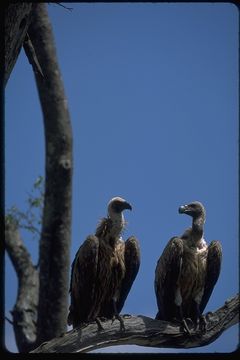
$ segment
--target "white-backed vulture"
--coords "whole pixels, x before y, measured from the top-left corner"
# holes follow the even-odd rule
[[[74,260],[72,264],[70,287],[70,292],[71,300],[68,318],[68,325],[72,324],[74,328],[83,323],[87,323],[94,320],[102,327],[98,318],[116,318],[120,321],[121,329],[124,329],[124,324],[122,319],[119,315],[138,272],[140,264],[140,250],[138,240],[132,236],[125,242],[121,235],[126,225],[123,214],[123,210],[127,209],[132,210],[132,206],[125,200],[120,197],[114,197],[108,204],[108,216],[102,219],[97,227],[95,234],[88,236],[77,252]]]
[[[204,207],[201,203],[196,201],[184,206],[180,206],[179,213],[188,215],[192,217],[192,227],[186,229],[182,236],[178,237],[173,237],[168,243],[158,261],[155,272],[155,290],[158,307],[157,319],[170,321],[175,319],[183,322],[185,329],[189,332],[185,319],[189,318],[204,331],[205,320],[202,314],[207,304],[220,273],[222,254],[222,249],[219,241],[212,241],[208,246],[203,236],[206,213]]]

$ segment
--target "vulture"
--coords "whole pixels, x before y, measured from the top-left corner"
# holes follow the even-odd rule
[[[140,250],[138,240],[132,236],[125,241],[122,238],[122,233],[126,226],[126,222],[123,215],[123,211],[127,209],[132,211],[132,207],[127,201],[120,197],[113,197],[108,204],[108,215],[99,222],[94,235],[89,235],[80,247],[76,254],[71,270],[70,291],[69,289],[71,299],[68,317],[68,325],[72,325],[74,328],[91,321],[96,321],[100,329],[102,329],[100,319],[113,319],[117,318],[120,322],[121,330],[124,330],[124,324],[123,319],[119,315],[138,272],[140,264]]]
[[[202,314],[207,304],[220,273],[222,254],[221,242],[214,240],[208,246],[203,236],[206,214],[204,206],[200,202],[196,201],[187,205],[179,206],[179,214],[186,214],[192,217],[192,227],[187,228],[181,237],[174,237],[170,239],[158,261],[155,272],[155,281],[154,285],[158,308],[156,319],[169,321],[176,320],[182,323],[186,332],[190,334],[189,328],[185,319],[190,319],[193,324],[203,332],[206,330],[206,321]]]

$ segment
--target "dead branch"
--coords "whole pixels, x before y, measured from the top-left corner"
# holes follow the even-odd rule
[[[224,305],[213,313],[206,313],[206,333],[192,330],[192,336],[187,335],[177,324],[164,321],[156,320],[141,315],[137,316],[129,316],[124,318],[126,331],[120,332],[120,324],[116,319],[112,325],[111,319],[103,323],[104,330],[99,332],[96,323],[91,323],[84,327],[72,330],[59,337],[44,343],[32,352],[35,353],[75,353],[88,352],[92,350],[106,347],[114,345],[124,345],[128,344],[149,347],[166,348],[185,348],[185,349],[204,346],[214,341],[228,328],[239,322],[239,293],[234,298],[227,300]]]
[[[33,4],[25,2],[19,3],[16,2],[5,5],[4,20],[5,47],[4,50],[5,57],[4,80],[4,87],[6,85],[19,54],[24,40],[27,32],[28,27],[30,23]]]
[[[26,55],[28,58],[29,62],[32,66],[34,73],[37,75],[44,77],[42,70],[39,64],[38,60],[36,56],[35,50],[33,46],[30,38],[28,34],[27,32],[23,45]]]
[[[18,228],[14,224],[8,223],[5,226],[5,243],[6,249],[16,272],[18,279],[18,291],[16,303],[11,313],[13,318],[12,322],[14,330],[17,345],[20,352],[28,352],[32,349],[36,340],[36,332],[37,310],[38,299],[39,281],[39,276],[38,272],[32,263],[30,256],[21,239]]]

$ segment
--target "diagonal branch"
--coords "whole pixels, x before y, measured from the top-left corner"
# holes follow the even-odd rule
[[[4,35],[5,39],[4,44],[4,59],[5,57],[4,66],[4,88],[7,83],[13,68],[16,62],[22,46],[25,37],[27,32],[28,27],[31,21],[31,16],[32,10],[34,6],[33,3],[21,2],[11,2],[4,2]]]
[[[27,352],[32,349],[36,340],[36,331],[37,309],[38,300],[39,280],[39,276],[38,272],[32,263],[30,256],[21,239],[18,228],[13,223],[6,223],[5,228],[5,243],[6,249],[11,260],[17,275],[19,284],[18,287],[17,301],[12,312],[13,320],[13,324],[17,345],[20,352]]]
[[[206,333],[196,332],[192,330],[193,334],[190,336],[183,332],[178,325],[169,322],[152,319],[141,315],[137,316],[129,316],[124,318],[126,331],[122,332],[119,331],[119,322],[115,321],[112,325],[112,319],[103,323],[104,330],[99,333],[96,323],[91,323],[88,325],[68,332],[62,336],[45,343],[33,351],[33,353],[49,353],[53,352],[60,353],[65,353],[88,352],[92,350],[106,347],[114,345],[120,345],[127,344],[161,348],[191,348],[204,346],[214,341],[228,328],[239,322],[239,296],[238,294],[233,298],[226,301],[224,305],[213,313],[206,313]]]
[[[27,32],[23,45],[26,55],[28,58],[29,62],[32,66],[33,70],[35,74],[41,76],[43,79],[44,77],[41,67],[40,66],[38,60],[36,56],[35,50],[33,46],[30,38],[28,33]]]

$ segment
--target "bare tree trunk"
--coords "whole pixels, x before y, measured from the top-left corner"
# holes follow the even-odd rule
[[[31,16],[33,5],[32,3],[21,2],[19,3],[11,3],[5,7],[4,17],[5,47],[4,51],[5,55],[4,82],[4,87],[6,85],[19,54],[24,40],[27,32],[28,27],[31,21]]]
[[[35,72],[35,74],[44,120],[46,152],[45,169],[45,191],[42,232],[40,243],[40,280],[37,334],[37,344],[58,336],[66,331],[66,324],[68,304],[71,226],[72,172],[72,133],[69,112],[58,65],[51,26],[45,4],[39,2],[33,11],[31,24],[28,29],[28,33],[34,48],[42,74]]]
[[[223,306],[213,313],[206,313],[206,332],[192,330],[192,334],[188,335],[176,324],[164,321],[156,320],[143,316],[128,316],[124,318],[125,331],[120,331],[119,321],[115,321],[112,325],[112,319],[102,323],[104,330],[99,332],[96,322],[91,323],[87,326],[72,330],[60,337],[44,343],[31,353],[75,353],[88,352],[92,350],[115,345],[124,345],[128,344],[148,347],[165,348],[186,348],[184,349],[199,347],[209,344],[215,340],[228,328],[239,322],[239,294],[233,298],[225,302]]]
[[[16,341],[19,351],[24,353],[28,352],[34,348],[37,334],[36,328],[37,318],[38,293],[39,287],[39,275],[35,266],[33,266],[30,256],[21,239],[17,227],[13,224],[10,223],[5,225],[5,245],[15,270],[18,278],[18,289],[17,300],[12,311],[13,321],[13,325]]]
[[[33,348],[33,343],[39,344],[57,336],[66,331],[66,323],[68,307],[69,272],[70,258],[72,179],[72,133],[69,112],[57,60],[52,31],[45,4],[18,3],[11,4],[5,8],[5,68],[4,78],[6,84],[23,43],[30,63],[33,67],[43,113],[46,149],[45,184],[45,192],[42,229],[39,252],[40,264],[40,276],[31,263],[30,257],[21,240],[17,229],[10,226],[6,229],[6,248],[12,261],[19,280],[18,296],[16,304],[13,310],[13,323],[18,347],[20,352],[26,352]],[[38,295],[38,281],[40,282],[39,287],[39,298]]]

